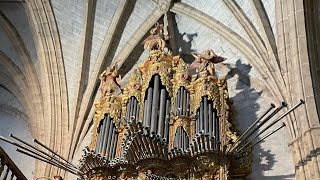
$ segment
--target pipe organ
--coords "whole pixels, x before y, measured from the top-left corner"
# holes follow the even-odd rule
[[[96,111],[94,118],[94,125],[91,144],[85,149],[83,157],[80,161],[79,170],[90,179],[107,179],[111,177],[117,177],[121,179],[147,179],[176,178],[199,179],[203,178],[216,179],[228,179],[233,173],[246,172],[250,169],[249,156],[245,155],[239,158],[232,158],[225,154],[225,150],[238,138],[230,121],[230,102],[228,97],[227,86],[225,79],[218,79],[214,73],[215,59],[222,57],[216,56],[210,49],[203,54],[193,53],[195,60],[191,65],[186,64],[181,56],[172,56],[166,45],[167,41],[161,25],[157,24],[155,28],[151,30],[151,35],[145,40],[145,48],[151,51],[148,57],[132,74],[126,86],[121,89],[117,65],[109,67],[100,75],[101,84],[100,89],[103,97],[100,101],[95,103]],[[193,74],[188,73],[191,68],[195,68],[197,73]]]
[[[191,53],[195,59],[191,65],[186,64],[181,56],[173,56],[167,46],[169,36],[165,33],[162,25],[157,24],[151,29],[150,34],[144,42],[144,48],[150,50],[148,58],[131,74],[129,82],[121,89],[120,84],[121,78],[118,74],[117,64],[107,68],[100,76],[100,89],[102,97],[99,101],[94,103],[96,109],[94,119],[91,143],[83,150],[84,154],[78,166],[73,164],[46,145],[35,139],[36,147],[10,133],[11,138],[15,139],[18,143],[4,137],[0,136],[0,140],[18,147],[17,151],[28,156],[57,167],[84,179],[102,180],[113,179],[217,179],[247,179],[251,169],[251,148],[285,126],[284,124],[258,139],[263,133],[305,102],[302,100],[264,127],[268,120],[272,119],[281,109],[288,105],[284,102],[272,112],[275,105],[271,104],[270,108],[238,137],[231,121],[231,103],[229,99],[226,80],[222,78],[218,79],[215,73],[215,64],[224,61],[224,58],[218,56],[211,50],[207,50],[203,53]],[[189,73],[189,69],[197,69],[195,74]]]

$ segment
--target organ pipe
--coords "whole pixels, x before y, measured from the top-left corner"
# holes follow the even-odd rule
[[[159,75],[155,75],[154,78],[154,84],[152,100],[152,104],[151,121],[150,130],[153,135],[156,133],[157,129],[158,115],[159,97],[160,80],[160,76]]]

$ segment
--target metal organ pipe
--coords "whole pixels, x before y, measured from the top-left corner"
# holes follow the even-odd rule
[[[217,135],[217,130],[220,130],[218,129],[217,129],[218,123],[216,119],[217,119],[216,116],[216,112],[214,109],[212,112],[212,116],[213,128],[213,132],[212,133],[215,138],[216,141]]]
[[[170,112],[170,101],[168,98],[166,101],[166,112],[165,121],[164,136],[167,136],[164,138],[168,139],[169,133],[169,128]]]
[[[189,104],[190,99],[190,95],[188,91],[187,94],[187,95],[186,99],[187,97],[186,102],[186,107],[187,113],[185,114],[189,116],[190,114],[190,107],[189,109],[190,105],[190,102]]]
[[[176,94],[174,107],[175,111],[174,110],[175,114],[173,115],[178,116],[178,113],[179,109],[178,111],[179,105],[179,92],[181,91],[178,90],[177,94]]]
[[[126,110],[125,121],[127,122],[129,118],[129,114],[130,104],[130,100],[129,100],[126,106]]]
[[[183,138],[184,140],[183,133],[183,128],[184,127],[180,126],[180,135],[179,148],[182,148],[183,146]]]
[[[180,100],[179,98],[180,102],[179,105],[180,103],[179,109],[180,107],[179,116],[182,116],[183,110],[183,87],[180,87]]]
[[[196,125],[195,128],[196,126],[195,130],[196,129],[195,133],[197,133],[195,134],[199,133],[200,125],[200,113],[201,112],[197,111],[196,122],[195,121]]]
[[[181,147],[180,148],[184,149],[185,141],[185,133],[181,125],[181,138],[182,136],[181,141]]]
[[[147,126],[147,115],[146,117],[147,110],[148,106],[147,108],[148,100],[146,100],[148,99],[144,100],[144,108],[143,121],[143,126]]]
[[[215,132],[216,144],[219,149],[220,135],[219,128],[220,130],[219,118],[215,116],[214,120],[216,125],[215,128]]]
[[[139,113],[140,107],[138,103],[138,101],[136,101],[137,105],[135,117],[136,122],[140,121],[139,120]]]
[[[180,96],[181,92],[180,91],[180,87],[177,93],[176,100],[177,101],[176,106],[176,114],[174,115],[179,116],[181,110],[180,107]]]
[[[130,118],[134,117],[134,121],[138,120],[137,119],[137,110],[138,106],[136,98],[134,98],[133,101],[134,102],[133,105],[134,103],[133,108],[132,114]]]
[[[208,111],[209,121],[208,119],[209,123],[209,134],[211,138],[213,135],[213,112],[212,105],[214,104],[210,103],[209,103],[208,107]]]
[[[203,113],[204,119],[204,124],[203,129],[205,134],[208,133],[209,129],[208,116],[208,101],[207,97],[205,97],[203,98],[204,102],[204,107],[203,105],[204,111],[204,115]]]
[[[110,161],[113,157],[113,153],[112,153],[115,143],[116,133],[116,129],[114,126],[112,130],[112,134],[111,143],[110,141],[111,145],[109,147],[108,151],[107,149],[108,154],[108,158]]]
[[[100,149],[100,153],[102,154],[105,150],[107,143],[108,133],[107,133],[109,129],[110,123],[110,117],[108,113],[105,117],[105,123],[106,121],[105,125],[106,124],[104,128],[103,134],[103,138],[102,143]]]
[[[98,136],[97,134],[98,138],[97,136],[97,142],[95,152],[98,153],[99,153],[99,149],[101,141],[101,133],[102,135],[101,131],[102,133],[103,121],[105,120],[101,120],[99,124],[99,131],[97,132]]]
[[[108,152],[111,142],[112,130],[114,127],[113,123],[110,117],[110,114],[108,120],[110,121],[108,131],[107,139],[106,143],[107,143],[105,148],[104,146],[104,151],[101,153],[106,154],[106,150],[108,153],[109,151]]]
[[[175,147],[180,148],[181,138],[181,133],[180,128],[177,128],[177,146]]]
[[[201,101],[200,106],[200,118],[199,131],[200,133],[203,129],[204,121],[203,112],[204,108],[203,103],[203,101]]]
[[[152,103],[153,92],[153,88],[151,87],[149,87],[148,90],[147,99],[148,101],[146,115],[146,126],[150,127],[151,119]]]
[[[187,104],[185,103],[187,103],[186,98],[187,100],[186,95],[187,95],[186,92],[185,88],[182,87],[183,93],[183,97],[182,112],[182,116],[186,116],[186,108]]]
[[[130,103],[129,115],[128,120],[129,122],[129,120],[133,114],[134,104],[133,96],[132,98],[131,96],[129,101]]]
[[[158,126],[158,130],[157,134],[163,137],[165,118],[166,114],[165,110],[166,102],[166,89],[161,89],[160,100],[160,104],[159,117]]]
[[[154,77],[154,87],[153,91],[152,106],[151,121],[150,130],[152,134],[155,134],[157,130],[158,113],[159,99],[160,81],[160,77],[157,73]]]

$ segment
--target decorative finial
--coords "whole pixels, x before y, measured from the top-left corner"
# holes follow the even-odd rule
[[[150,35],[143,41],[144,45],[144,49],[155,50],[157,50],[164,51],[167,46],[167,41],[169,40],[169,36],[165,33],[164,32],[164,28],[163,24],[159,24],[158,21],[155,25],[155,27],[150,30]]]

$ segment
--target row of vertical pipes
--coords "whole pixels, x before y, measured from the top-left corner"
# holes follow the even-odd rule
[[[214,137],[217,143],[219,140],[219,121],[217,115],[216,108],[215,110],[213,101],[210,100],[209,101],[207,96],[203,96],[201,101],[199,109],[198,108],[197,113],[195,125],[195,133],[198,134],[201,132],[205,134],[207,134],[211,137]]]
[[[144,113],[143,126],[146,127],[150,127],[150,131],[152,136],[159,136],[167,139],[168,138],[168,134],[170,114],[170,96],[169,98],[168,93],[166,90],[165,86],[162,85],[160,81],[160,76],[157,74],[153,76],[153,77],[146,92],[146,94],[144,102]]]
[[[131,96],[127,104],[126,109],[125,119],[127,122],[131,119],[133,119],[138,120],[139,116],[139,107],[140,109],[137,99],[133,96]]]
[[[99,126],[98,131],[98,135],[96,147],[96,151],[97,155],[98,153],[103,155],[108,156],[109,161],[110,160],[114,158],[116,153],[116,149],[118,137],[118,133],[112,119],[109,114],[106,114],[103,120],[101,120]]]
[[[181,125],[179,128],[177,128],[174,140],[174,147],[175,147],[179,149],[186,150],[188,148],[189,144],[189,139],[187,134]]]
[[[190,99],[190,95],[188,91],[184,88],[186,87],[181,86],[178,91],[176,95],[175,102],[175,106],[174,113],[175,111],[175,116],[183,117],[184,116],[189,116],[190,114],[190,107],[189,103]]]

